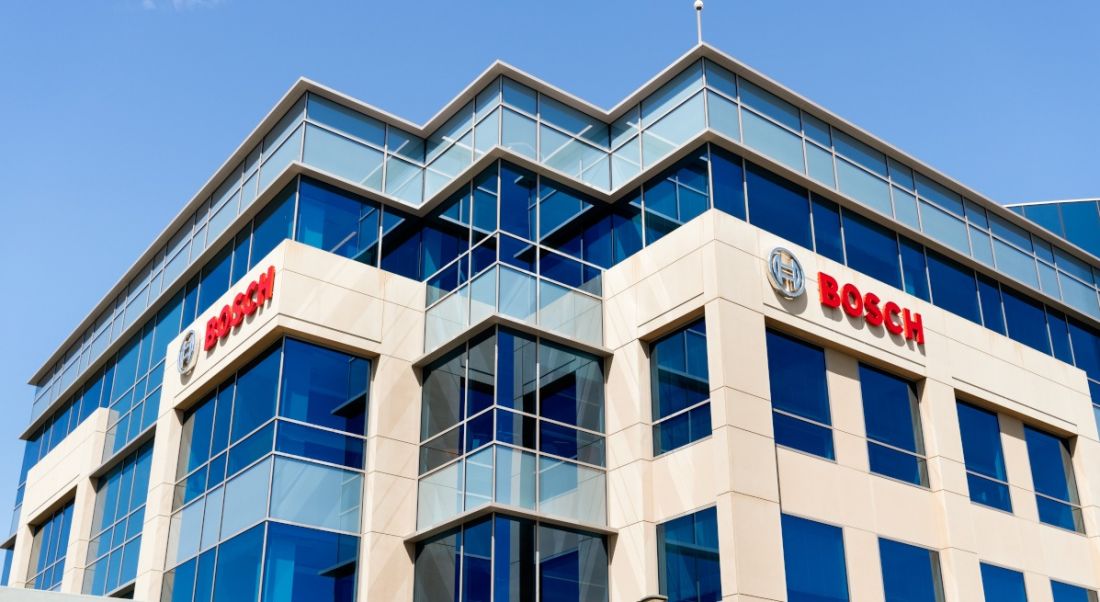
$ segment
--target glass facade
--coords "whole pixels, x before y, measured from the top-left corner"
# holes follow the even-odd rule
[[[784,514],[781,519],[783,551],[788,602],[847,602],[849,598],[848,581],[842,530],[838,527]]]
[[[767,347],[768,365],[773,411],[773,424],[776,444],[830,459],[834,459],[834,450],[824,350],[773,330],[767,330]]]
[[[73,513],[73,503],[70,502],[46,518],[42,523],[34,528],[34,537],[31,552],[31,567],[28,581],[33,589],[59,591],[64,573]]]
[[[860,382],[871,472],[922,486],[928,487],[927,463],[924,455],[924,448],[916,385],[906,380],[861,363],[859,367]]]
[[[106,595],[123,589],[135,580],[145,514],[145,506],[149,488],[150,468],[153,446],[151,442],[145,444],[138,450],[130,455],[99,479],[96,494],[96,506],[93,521],[92,538],[88,547],[87,569],[82,591],[87,594]]]
[[[314,600],[353,600],[358,551],[370,361],[286,337],[237,372],[185,414],[169,536],[167,565],[170,570],[163,601],[257,600],[262,588],[264,600],[293,600],[305,595]]]
[[[878,541],[885,597],[885,602],[944,602],[944,595],[938,553],[927,549],[879,537]]]
[[[668,602],[716,602],[721,600],[721,589],[717,513],[716,508],[712,507],[657,525],[658,569],[660,593],[668,597]]]
[[[997,415],[993,413],[959,401],[957,407],[970,499],[974,502],[1008,512],[1012,511],[1002,446],[1000,436],[1000,428]]]
[[[583,523],[601,525],[606,523],[603,364],[598,357],[506,328],[491,328],[424,368],[423,383],[417,528],[426,528],[490,503],[537,511]]]
[[[1027,447],[1040,522],[1079,532],[1084,532],[1084,525],[1073,470],[1069,446],[1064,440],[1031,427],[1025,425],[1025,439]]]
[[[710,392],[705,319],[701,319],[654,342],[650,350],[650,366],[653,407],[653,452],[655,456],[673,450],[710,435],[712,431],[710,411]]]
[[[500,514],[493,514],[416,543],[414,602],[599,602],[608,600],[608,551],[604,536],[554,526]]]
[[[981,562],[980,569],[985,602],[1027,602],[1023,573]]]

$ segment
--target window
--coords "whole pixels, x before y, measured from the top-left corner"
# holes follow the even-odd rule
[[[708,157],[705,147],[643,185],[643,197],[645,212],[646,243],[650,244],[707,210],[710,203],[710,196],[708,182]]]
[[[959,402],[957,406],[970,498],[974,502],[1008,512],[1012,511],[1000,435],[1000,429],[997,415],[965,403]]]
[[[716,508],[712,507],[689,515],[677,518],[657,526],[658,565],[661,594],[667,596],[669,602],[715,602],[721,599],[719,552]]]
[[[54,512],[35,528],[32,545],[29,581],[33,589],[59,591],[62,579],[69,542],[69,537],[72,520],[73,503],[69,502],[66,506]]]
[[[415,555],[414,602],[530,602],[606,602],[608,595],[608,561],[606,543],[602,536],[549,526],[532,521],[496,514],[417,543]]]
[[[834,459],[834,452],[824,350],[777,332],[767,330],[767,348],[775,437],[776,443],[829,459]]]
[[[165,601],[192,602],[228,601],[255,600],[263,588],[263,600],[279,601],[306,598],[342,602],[354,599],[366,424],[365,420],[370,361],[285,337],[228,379],[185,415],[169,534]]]
[[[882,538],[879,538],[879,548],[885,596],[885,602],[943,602],[944,597],[938,553],[927,549]]]
[[[1053,602],[1098,602],[1097,592],[1080,587],[1052,580],[1051,583]]]
[[[1023,576],[1020,572],[987,564],[982,562],[980,568],[985,602],[1027,602],[1027,598]]]
[[[1040,522],[1083,533],[1083,524],[1074,477],[1071,457],[1067,443],[1062,439],[1025,425],[1025,438],[1029,457]]]
[[[681,447],[711,434],[711,423],[709,399],[710,393],[705,319],[701,319],[653,343],[651,350],[651,371],[654,421],[653,430],[654,455],[658,455]]]
[[[747,179],[748,203],[748,214],[750,223],[805,248],[812,248],[812,242],[810,224],[810,207],[806,190],[761,167],[748,162]]]
[[[860,363],[859,371],[871,471],[883,475],[922,486],[929,486],[916,389],[913,383]]]
[[[901,288],[901,280],[897,234],[851,211],[844,211],[843,216],[844,238],[846,244],[848,265],[852,268],[896,288]]]
[[[927,254],[928,269],[933,303],[937,306],[978,324],[982,324],[974,275],[973,271],[944,256],[929,250]]]
[[[424,368],[417,527],[426,528],[461,513],[494,502],[522,507],[585,523],[602,524],[606,523],[603,418],[603,370],[600,358],[506,328],[490,329]]]
[[[788,602],[848,602],[849,596],[842,530],[840,528],[784,514],[781,519],[783,547]]]
[[[147,443],[101,478],[98,482],[91,540],[88,549],[88,567],[83,588],[83,593],[102,596],[115,591],[135,580],[147,496],[152,455],[152,443]]]

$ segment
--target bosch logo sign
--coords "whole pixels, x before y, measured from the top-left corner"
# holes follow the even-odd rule
[[[924,345],[924,334],[921,314],[899,306],[896,302],[890,301],[883,303],[877,295],[871,292],[864,294],[853,284],[847,283],[842,285],[832,276],[819,271],[818,278],[820,301],[823,306],[831,308],[840,308],[848,315],[855,318],[861,318],[871,327],[883,327],[893,335],[903,336],[907,340],[911,340],[920,345]]]
[[[904,307],[893,301],[884,302],[873,292],[862,293],[853,283],[841,284],[832,276],[823,272],[818,272],[819,301],[822,306],[832,309],[840,309],[849,316],[861,319],[872,327],[883,327],[890,333],[920,345],[924,345],[924,332],[921,314]],[[796,299],[805,293],[805,275],[801,264],[791,251],[782,247],[776,247],[769,253],[767,275],[770,284],[780,296],[788,300]]]
[[[795,256],[788,250],[780,246],[771,251],[768,261],[768,279],[774,289],[785,299],[792,300],[804,294],[805,290],[805,276],[801,265]]]
[[[216,316],[211,317],[207,322],[204,339],[204,350],[210,351],[220,340],[225,338],[237,327],[243,322],[245,317],[253,314],[272,299],[274,290],[275,274],[275,266],[270,266],[265,273],[261,274],[258,279],[248,284],[244,291],[237,294],[231,304],[225,305]]]
[[[177,359],[177,370],[181,376],[186,376],[192,372],[197,361],[197,337],[194,330],[189,330],[185,335],[181,343]]]

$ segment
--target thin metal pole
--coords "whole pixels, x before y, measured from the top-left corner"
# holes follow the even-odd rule
[[[702,44],[703,39],[702,34],[702,28],[701,15],[703,8],[703,0],[695,0],[694,7],[696,12],[697,30],[697,43]]]

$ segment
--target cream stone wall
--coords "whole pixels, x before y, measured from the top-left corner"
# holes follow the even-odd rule
[[[947,601],[962,602],[982,599],[979,561],[1024,571],[1030,601],[1050,601],[1049,578],[1097,589],[1100,584],[1096,535],[1100,453],[1086,378],[1079,370],[726,215],[711,210],[605,274],[606,345],[616,352],[608,376],[609,520],[619,534],[612,560],[612,601],[632,602],[656,591],[656,524],[712,505],[718,509],[723,594],[727,600],[786,600],[779,515],[785,512],[843,528],[850,590],[853,601],[880,601],[884,598],[877,543],[879,536],[939,550]],[[649,457],[651,422],[647,343],[701,315],[707,322],[713,436],[653,459]],[[773,328],[825,347],[836,462],[774,445],[764,329]],[[858,373],[860,361],[919,381],[920,406],[931,485],[926,489],[870,473]],[[1088,536],[1039,523],[1023,431],[1024,423],[1074,439],[1073,459]],[[970,503],[955,406],[956,396],[999,412],[1014,511],[1013,515]],[[817,303],[817,273],[821,271],[922,313],[926,343],[920,346]],[[807,294],[791,302],[774,293],[766,279],[766,257],[776,245],[793,250],[807,275]]]
[[[703,508],[717,506],[723,592],[726,600],[786,600],[780,521],[783,512],[842,527],[851,594],[856,602],[883,601],[877,539],[881,536],[938,550],[948,602],[982,600],[980,561],[1024,571],[1031,602],[1050,601],[1049,579],[1100,588],[1100,448],[1085,376],[1081,371],[719,212],[709,211],[604,274],[604,346],[612,355],[606,365],[607,478],[611,601],[634,602],[658,591],[656,524]],[[192,326],[201,339],[207,318],[271,265],[277,269],[273,299],[209,352],[200,352],[194,372],[182,378],[174,368],[181,337],[169,344],[134,598],[160,600],[183,413],[280,336],[290,335],[372,358],[358,600],[412,600],[416,507],[420,398],[417,362],[423,355],[425,285],[286,240]],[[63,590],[79,592],[94,506],[94,478],[100,474],[108,412],[101,409],[30,471],[12,569],[13,585],[24,586],[34,525],[65,500],[77,499]],[[706,317],[713,435],[656,458],[652,454],[649,343],[700,317]],[[765,329],[774,328],[825,347],[836,458],[835,462],[774,445]],[[859,361],[917,380],[930,486],[923,488],[870,474],[858,372]],[[1039,523],[1023,431],[1025,423],[1070,438],[1087,536]],[[956,397],[998,411],[1014,511],[1011,515],[970,503],[956,412]],[[818,304],[816,290],[819,270],[922,313],[926,343],[921,347]],[[766,257],[776,245],[793,250],[807,274],[807,294],[792,302],[778,297],[766,280]]]

